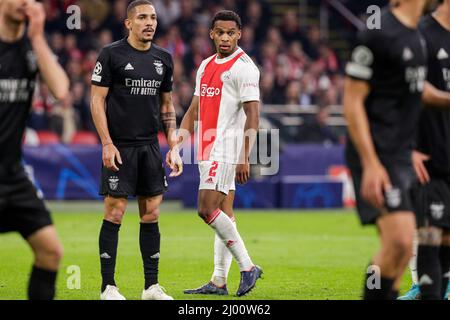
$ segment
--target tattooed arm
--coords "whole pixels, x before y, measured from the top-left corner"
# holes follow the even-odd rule
[[[172,169],[171,177],[175,176],[179,176],[183,171],[183,164],[179,155],[179,150],[177,145],[176,128],[176,115],[175,110],[172,99],[172,92],[162,92],[161,95],[160,114],[161,120],[163,127],[167,140],[170,149],[166,156],[166,162],[168,166]]]

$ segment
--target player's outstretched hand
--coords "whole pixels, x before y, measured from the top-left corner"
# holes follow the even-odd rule
[[[169,177],[176,177],[181,175],[183,171],[183,163],[179,153],[179,149],[176,147],[174,147],[167,152],[166,157],[166,163],[172,171],[169,175]]]
[[[250,177],[250,165],[247,161],[246,163],[240,164],[237,165],[236,170],[236,182],[239,184],[246,184],[248,181]]]
[[[424,164],[424,162],[429,160],[430,156],[425,154],[418,151],[413,151],[412,156],[412,161],[415,172],[418,178],[420,183],[423,185],[427,184],[430,180],[430,177],[428,172]]]
[[[389,191],[392,187],[389,176],[385,168],[380,164],[375,164],[364,168],[363,173],[361,185],[361,190],[360,190],[362,198],[376,208],[382,209],[384,205],[384,192]]]
[[[117,164],[122,164],[122,161],[120,153],[116,147],[115,148],[114,144],[110,143],[103,146],[102,155],[103,164],[107,169],[115,171],[119,171],[119,168]],[[117,159],[117,163],[116,162]]]
[[[42,3],[30,0],[25,8],[25,13],[29,19],[28,34],[29,39],[32,40],[40,36],[44,36],[44,29],[46,14]]]

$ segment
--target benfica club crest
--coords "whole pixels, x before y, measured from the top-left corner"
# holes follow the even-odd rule
[[[162,62],[157,60],[157,61],[154,62],[155,69],[158,74],[161,75],[163,74],[163,64]]]
[[[118,186],[119,178],[116,176],[110,176],[108,180],[110,189],[112,190],[116,190]]]

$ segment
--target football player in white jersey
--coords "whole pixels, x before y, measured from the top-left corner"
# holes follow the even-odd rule
[[[192,102],[181,123],[179,135],[180,144],[194,132],[195,122],[198,121],[199,163],[200,181],[198,201],[198,214],[216,232],[214,248],[214,271],[211,281],[197,289],[185,290],[185,294],[213,294],[224,295],[229,294],[225,284],[233,256],[237,260],[241,274],[240,284],[236,296],[243,296],[252,290],[262,273],[261,268],[253,263],[247,251],[243,241],[236,227],[233,211],[233,205],[235,190],[235,183],[244,184],[248,181],[250,174],[249,155],[255,140],[259,122],[259,69],[237,44],[241,36],[241,18],[234,12],[225,10],[216,13],[212,21],[210,35],[215,44],[217,53],[203,61],[197,72],[196,87]]]

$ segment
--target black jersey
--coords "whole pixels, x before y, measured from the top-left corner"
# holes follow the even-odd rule
[[[21,143],[30,109],[38,70],[36,58],[33,52],[28,38],[25,36],[20,40],[12,43],[8,43],[0,41],[0,174],[6,170],[11,169],[12,164],[13,165],[21,162]]]
[[[389,10],[384,10],[381,16],[381,29],[365,30],[358,33],[358,41],[352,52],[351,60],[346,67],[346,74],[350,77],[360,80],[367,81],[370,87],[370,92],[364,103],[369,122],[370,130],[376,151],[380,159],[399,161],[410,163],[410,155],[415,143],[415,134],[421,107],[421,97],[427,72],[426,61],[426,49],[425,42],[418,30],[409,28],[402,24]],[[355,147],[348,138],[348,152],[357,156]]]
[[[432,160],[425,162],[428,171],[433,175],[441,175],[450,176],[450,112],[436,109],[432,106],[428,106],[422,110],[420,118],[417,145],[418,150],[430,155]],[[422,19],[419,27],[426,40],[428,55],[428,81],[438,89],[444,91],[450,92],[450,31],[441,26],[439,22],[432,17],[432,15],[428,15]]]
[[[134,48],[128,43],[126,38],[109,45],[102,49],[92,75],[92,84],[110,88],[106,100],[106,112],[108,127],[112,139],[115,144],[124,146],[128,145],[133,146],[144,145],[156,140],[156,136],[159,128],[160,102],[160,92],[172,92],[173,72],[173,61],[169,52],[153,44],[149,50],[141,51]]]

